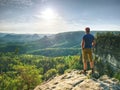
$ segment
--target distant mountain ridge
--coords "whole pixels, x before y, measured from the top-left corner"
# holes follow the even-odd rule
[[[18,48],[20,53],[28,53],[30,52],[31,54],[35,53],[39,54],[40,50],[43,49],[41,50],[48,48],[80,48],[80,44],[83,36],[85,33],[84,31],[75,31],[71,32],[67,32],[55,34],[49,34],[51,35],[47,34],[16,34],[4,33],[0,33],[0,52],[12,52],[10,51],[14,52],[16,48]],[[96,35],[96,33],[107,32],[105,31],[91,31],[91,34]]]
[[[4,33],[0,33],[0,39],[5,41],[8,42],[25,42],[37,40],[45,36],[44,34],[16,34]]]

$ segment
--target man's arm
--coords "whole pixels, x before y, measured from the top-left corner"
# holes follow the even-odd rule
[[[96,43],[95,44],[95,40],[93,40],[92,45],[92,47],[95,47]]]
[[[81,44],[82,49],[84,49],[85,42],[83,38]]]

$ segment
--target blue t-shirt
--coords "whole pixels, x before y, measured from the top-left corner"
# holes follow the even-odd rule
[[[91,34],[85,34],[83,37],[84,42],[85,40],[85,47],[83,48],[92,48],[92,43],[94,39],[94,36]]]

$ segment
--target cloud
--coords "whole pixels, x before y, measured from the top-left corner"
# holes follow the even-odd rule
[[[105,24],[103,25],[92,25],[92,28],[95,30],[99,30],[106,31],[104,30],[113,31],[120,31],[120,25],[110,24]]]
[[[41,2],[44,2],[42,3],[49,1],[53,1],[51,0],[41,0]]]
[[[32,0],[0,0],[0,6],[12,6],[17,5],[15,6],[19,5],[17,6],[21,5],[28,6],[34,5],[33,4]]]
[[[20,23],[4,23],[6,22],[0,23],[0,32],[16,33],[56,33],[70,31],[76,30],[76,27],[75,29],[74,25],[69,24],[68,22],[61,18],[62,19],[60,19],[53,21],[42,20],[35,22],[30,22],[26,23],[28,22]]]
[[[50,0],[0,0],[0,6],[13,5],[25,5],[30,6],[34,4],[36,2],[42,3],[41,2],[43,3],[48,1],[52,1]]]

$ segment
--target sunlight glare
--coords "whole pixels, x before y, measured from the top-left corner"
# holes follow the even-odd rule
[[[56,11],[52,10],[54,9],[49,8],[45,9],[45,10],[41,12],[43,20],[44,19],[55,19],[57,17],[57,13],[54,12]]]

